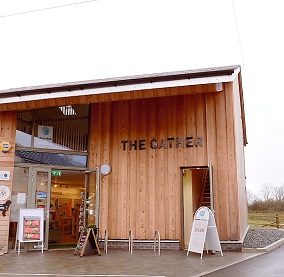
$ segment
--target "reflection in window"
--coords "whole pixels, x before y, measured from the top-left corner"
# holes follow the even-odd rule
[[[16,150],[15,163],[15,164],[24,163],[40,164],[53,165],[69,166],[80,167],[86,167],[87,165],[87,156],[85,156],[66,154],[53,153],[45,152],[37,152],[20,150]]]
[[[31,135],[21,131],[17,130],[16,133],[16,146],[19,147],[31,147],[32,136]]]
[[[33,112],[31,111],[25,112],[27,111],[18,113],[17,127],[16,138],[16,146],[25,147],[31,147],[32,145],[32,136],[33,116]]]

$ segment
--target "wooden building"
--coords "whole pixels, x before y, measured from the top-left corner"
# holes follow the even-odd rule
[[[194,213],[199,206],[207,205],[213,209],[220,239],[224,248],[239,249],[248,227],[244,153],[244,147],[247,143],[241,77],[241,70],[239,66],[223,67],[126,77],[5,90],[0,92],[0,116],[1,134],[0,142],[10,144],[11,148],[0,153],[1,172],[10,172],[10,178],[0,181],[0,187],[10,189],[9,196],[0,202],[3,206],[7,200],[12,200],[11,209],[6,210],[6,216],[0,215],[0,246],[7,253],[10,239],[14,239],[11,221],[13,206],[20,192],[28,196],[24,207],[35,208],[35,199],[30,200],[38,189],[33,188],[33,179],[29,172],[40,166],[42,172],[46,172],[46,198],[52,198],[50,190],[61,179],[52,172],[67,169],[81,172],[88,187],[85,196],[87,201],[93,199],[95,208],[91,214],[91,204],[87,218],[91,223],[90,217],[94,214],[103,238],[104,230],[108,231],[109,241],[115,244],[118,240],[128,240],[130,229],[140,242],[152,240],[157,229],[166,248],[184,249],[187,245]],[[81,166],[46,161],[35,157],[40,155],[66,155],[70,153],[85,157],[87,162]],[[37,146],[37,141],[47,139],[39,136],[39,129],[42,125],[52,127],[53,135],[49,138],[54,145],[66,146],[64,148]],[[106,175],[92,175],[92,171],[96,172],[104,164],[110,164],[112,173]],[[16,180],[25,172],[28,175],[25,188],[19,188]],[[17,136],[23,133],[32,141],[27,144],[18,142]],[[75,129],[70,131],[75,122],[69,121],[80,113],[81,108],[83,114],[77,119]],[[46,211],[49,212],[50,199],[47,199]],[[72,112],[62,114],[63,108]],[[99,178],[99,191],[96,187]]]

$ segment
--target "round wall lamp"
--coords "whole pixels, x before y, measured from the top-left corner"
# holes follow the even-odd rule
[[[101,167],[101,169],[100,169],[102,174],[104,175],[108,175],[111,171],[111,166],[107,164],[103,164]]]

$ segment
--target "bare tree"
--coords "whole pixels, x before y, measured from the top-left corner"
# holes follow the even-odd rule
[[[284,184],[281,185],[283,186],[278,187],[274,187],[273,190],[274,198],[276,201],[280,201],[284,200]]]
[[[260,194],[265,202],[266,201],[273,199],[273,196],[274,188],[272,184],[269,184],[265,183],[261,188]]]
[[[247,195],[248,205],[251,205],[257,201],[258,201],[258,198],[256,194],[249,190],[247,190]]]

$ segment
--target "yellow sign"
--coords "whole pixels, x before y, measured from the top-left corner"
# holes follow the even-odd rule
[[[0,143],[0,147],[3,153],[8,153],[8,152],[11,148],[11,144],[9,142],[3,141]]]

